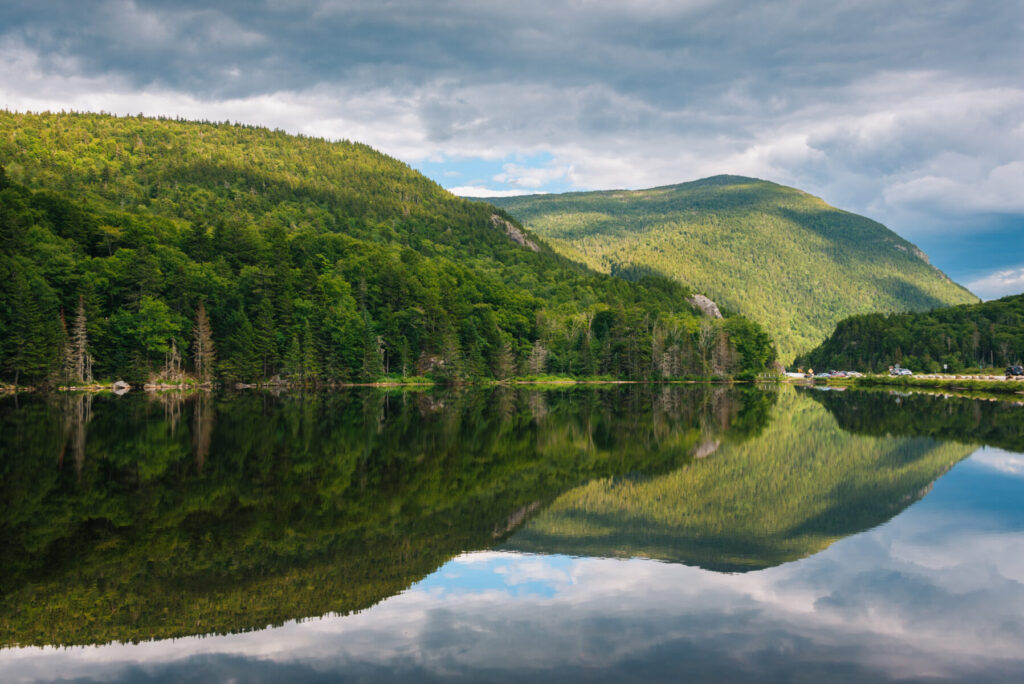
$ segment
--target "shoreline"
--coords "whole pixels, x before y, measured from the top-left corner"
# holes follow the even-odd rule
[[[530,386],[619,385],[643,384],[662,385],[711,384],[723,385],[769,383],[780,382],[775,379],[738,380],[729,378],[673,379],[665,380],[644,380],[551,378],[553,379],[527,379],[465,381],[446,383],[424,380],[412,382],[390,381],[362,382],[335,382],[319,384],[307,384],[282,382],[266,383],[211,383],[193,384],[145,383],[115,387],[116,383],[96,383],[80,386],[74,385],[51,387],[0,385],[0,394],[35,393],[109,393],[120,394],[145,392],[236,391],[255,389],[260,390],[319,390],[361,388],[415,388],[497,386]]]

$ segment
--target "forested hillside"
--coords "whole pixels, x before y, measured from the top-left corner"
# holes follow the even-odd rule
[[[1,114],[0,119],[0,370],[7,382],[41,384],[102,378],[179,379],[187,373],[203,380],[254,381],[274,377],[301,383],[376,379],[384,375],[428,374],[445,381],[545,373],[643,378],[756,373],[773,360],[771,343],[758,326],[738,317],[716,322],[705,320],[686,303],[688,288],[666,278],[649,277],[636,284],[588,270],[540,245],[495,207],[454,197],[406,165],[359,144],[299,137],[257,127],[89,114]]]
[[[916,371],[937,372],[945,368],[951,372],[1017,363],[1024,359],[1024,295],[1013,295],[995,301],[939,309],[922,313],[885,315],[877,314],[854,316],[840,322],[832,335],[819,346],[798,360],[800,364],[820,368],[845,368],[879,372],[896,363]]]
[[[855,313],[923,310],[945,305],[977,302],[977,298],[930,265],[921,251],[877,222],[835,208],[799,190],[759,180],[734,176],[718,176],[694,182],[639,191],[611,191],[487,199],[506,210],[562,253],[603,272],[631,277],[655,273],[676,279],[711,297],[722,307],[743,314],[764,325],[777,342],[781,358],[786,362],[822,341],[840,319]]]

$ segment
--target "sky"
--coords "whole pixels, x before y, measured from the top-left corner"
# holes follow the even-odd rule
[[[77,110],[237,121],[323,137],[365,142],[410,164],[458,194],[473,196],[652,187],[726,173],[758,177],[801,188],[839,207],[875,218],[926,250],[936,265],[986,299],[1024,290],[1024,3],[959,0],[822,2],[814,0],[748,2],[727,0],[522,0],[518,2],[297,0],[197,2],[190,0],[5,0],[0,5],[0,106],[19,111]]]

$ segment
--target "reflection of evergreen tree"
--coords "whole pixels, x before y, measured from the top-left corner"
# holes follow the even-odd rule
[[[984,401],[961,397],[948,397],[930,394],[882,391],[859,391],[845,393],[841,398],[828,392],[804,392],[826,407],[832,414],[840,427],[853,433],[877,436],[924,437],[970,445],[984,444],[1018,452],[1024,452],[1024,422],[1020,418],[1020,407],[1004,401]]]

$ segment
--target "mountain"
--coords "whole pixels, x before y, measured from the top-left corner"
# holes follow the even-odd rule
[[[725,309],[741,313],[762,324],[776,340],[784,362],[820,343],[841,318],[857,313],[931,309],[939,306],[977,302],[977,298],[930,264],[921,250],[875,221],[834,208],[805,192],[766,181],[736,176],[717,176],[693,182],[638,191],[588,192],[486,199],[507,211],[562,254],[603,272],[631,277],[654,273],[671,277],[712,298]]]
[[[688,288],[656,275],[634,283],[595,272],[558,255],[496,207],[455,197],[405,164],[357,143],[324,141],[251,126],[92,114],[0,114],[0,375],[11,383],[81,382],[91,366],[96,377],[177,380],[184,373],[228,381],[253,381],[276,376],[304,384],[426,374],[445,381],[549,373],[627,377],[754,374],[771,362],[771,342],[757,326],[740,318],[709,322],[687,302]]]
[[[671,473],[649,477],[606,478],[592,481],[561,495],[500,547],[518,551],[606,557],[647,557],[720,571],[741,572],[762,569],[817,553],[843,537],[868,529],[889,520],[929,491],[930,484],[977,448],[969,444],[946,443],[907,429],[899,433],[915,436],[856,436],[840,428],[830,411],[791,390],[781,393],[765,432],[750,441],[723,443],[716,451]],[[866,402],[892,409],[887,395],[865,394],[841,397],[853,413]],[[945,409],[936,403],[922,407],[938,419]]]
[[[938,309],[926,312],[885,315],[871,314],[850,317],[840,322],[833,333],[821,344],[798,360],[800,364],[816,368],[838,368],[880,372],[897,363],[916,371],[937,372],[944,369],[954,372],[996,365],[1001,366],[1020,362],[1024,357],[1024,295],[1013,295],[995,301]]]

